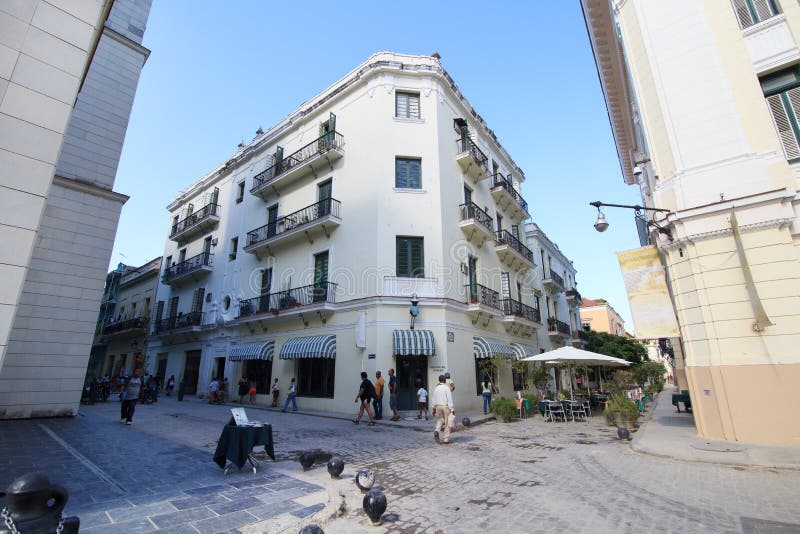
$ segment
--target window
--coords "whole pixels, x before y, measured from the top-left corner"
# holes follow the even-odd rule
[[[333,398],[334,394],[335,359],[329,358],[308,358],[308,359],[298,359],[298,395],[312,397],[322,397]]]
[[[396,276],[401,277],[421,278],[424,277],[424,241],[422,237],[396,237]]]
[[[244,197],[245,187],[245,183],[244,181],[237,183],[237,191],[236,202],[237,204],[242,202]]]
[[[192,305],[191,309],[192,313],[197,313],[202,312],[203,304],[203,300],[205,293],[205,288],[201,287],[196,289],[193,293],[193,298]]]
[[[395,187],[399,188],[416,189],[421,189],[421,160],[417,158],[403,158],[397,157],[395,168]]]
[[[795,67],[765,77],[760,80],[773,120],[784,150],[785,156],[790,163],[800,161],[800,70]]]
[[[256,386],[256,392],[259,394],[268,394],[270,390],[272,378],[271,369],[272,371],[272,361],[260,359],[249,360],[244,363],[243,375],[250,381],[255,382]]]
[[[235,260],[237,256],[238,248],[238,237],[233,237],[230,242],[230,251],[228,256],[230,261]]]
[[[398,91],[396,93],[396,105],[395,116],[399,118],[411,118],[420,119],[420,102],[419,93],[402,92]]]
[[[773,17],[780,13],[776,0],[733,0],[734,9],[741,28],[745,29],[758,23]]]

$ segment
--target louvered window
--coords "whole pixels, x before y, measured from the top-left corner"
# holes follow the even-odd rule
[[[741,28],[745,29],[758,23],[773,17],[780,13],[776,0],[733,0],[733,6]]]
[[[800,72],[793,68],[773,74],[762,79],[761,83],[775,126],[783,147],[786,158],[790,162],[800,161]]]
[[[396,94],[396,112],[395,116],[399,118],[420,118],[420,102],[419,93],[397,92]]]
[[[396,158],[395,187],[400,188],[417,189],[421,189],[421,160],[414,158]]]
[[[205,293],[205,288],[200,287],[202,288],[198,288],[194,291],[191,312],[201,312],[203,305],[203,300]]]
[[[421,278],[424,277],[424,241],[422,237],[396,237],[396,276],[401,277]]]

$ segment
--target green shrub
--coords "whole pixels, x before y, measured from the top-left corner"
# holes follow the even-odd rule
[[[620,420],[625,421],[636,422],[641,414],[635,402],[622,395],[613,395],[608,401],[606,410],[604,414],[607,424],[611,426],[615,426],[615,415],[619,414]]]
[[[493,401],[492,406],[492,410],[498,419],[507,423],[512,421],[512,420],[518,413],[515,401],[511,399],[500,397]]]

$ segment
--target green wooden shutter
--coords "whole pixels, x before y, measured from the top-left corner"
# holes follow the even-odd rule
[[[170,299],[169,303],[168,314],[168,318],[172,318],[176,316],[177,316],[177,311],[179,299],[178,295]]]
[[[410,244],[411,263],[410,276],[420,278],[424,277],[424,253],[423,238],[409,238]]]
[[[421,161],[417,159],[408,161],[408,183],[407,187],[411,188],[420,189],[421,187]]]
[[[773,3],[772,0],[752,0],[752,8],[756,13],[756,17],[758,22],[766,20],[776,15],[778,12]]]
[[[733,0],[734,9],[741,28],[742,29],[752,26],[755,22],[753,14],[750,9],[747,0]]]
[[[328,277],[329,255],[327,251],[319,254],[315,255],[314,280],[314,284],[318,286],[327,283]]]
[[[194,291],[191,312],[198,312],[202,311],[203,301],[204,296],[205,292],[205,289],[201,287],[202,288],[198,288]]]
[[[163,300],[157,302],[155,315],[155,322],[158,323],[162,320],[163,316],[164,306],[164,301]]]
[[[800,109],[800,88],[796,88],[783,93],[767,97],[767,101],[776,127],[784,149],[787,160],[792,160],[800,157],[800,145],[798,144],[797,125],[797,116],[794,112],[794,109]]]
[[[410,257],[409,242],[407,238],[398,237],[396,240],[396,276],[401,277],[406,277],[410,276]]]

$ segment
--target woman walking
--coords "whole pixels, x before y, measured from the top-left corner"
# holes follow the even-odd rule
[[[492,392],[492,383],[485,376],[482,385],[483,409],[484,414],[488,414],[491,402]]]
[[[246,395],[248,395],[250,383],[244,374],[238,383],[238,389],[239,403],[243,405],[243,400]]]
[[[170,395],[174,389],[175,385],[175,379],[174,375],[175,374],[171,375],[167,381],[166,390],[166,396],[170,396]]]

